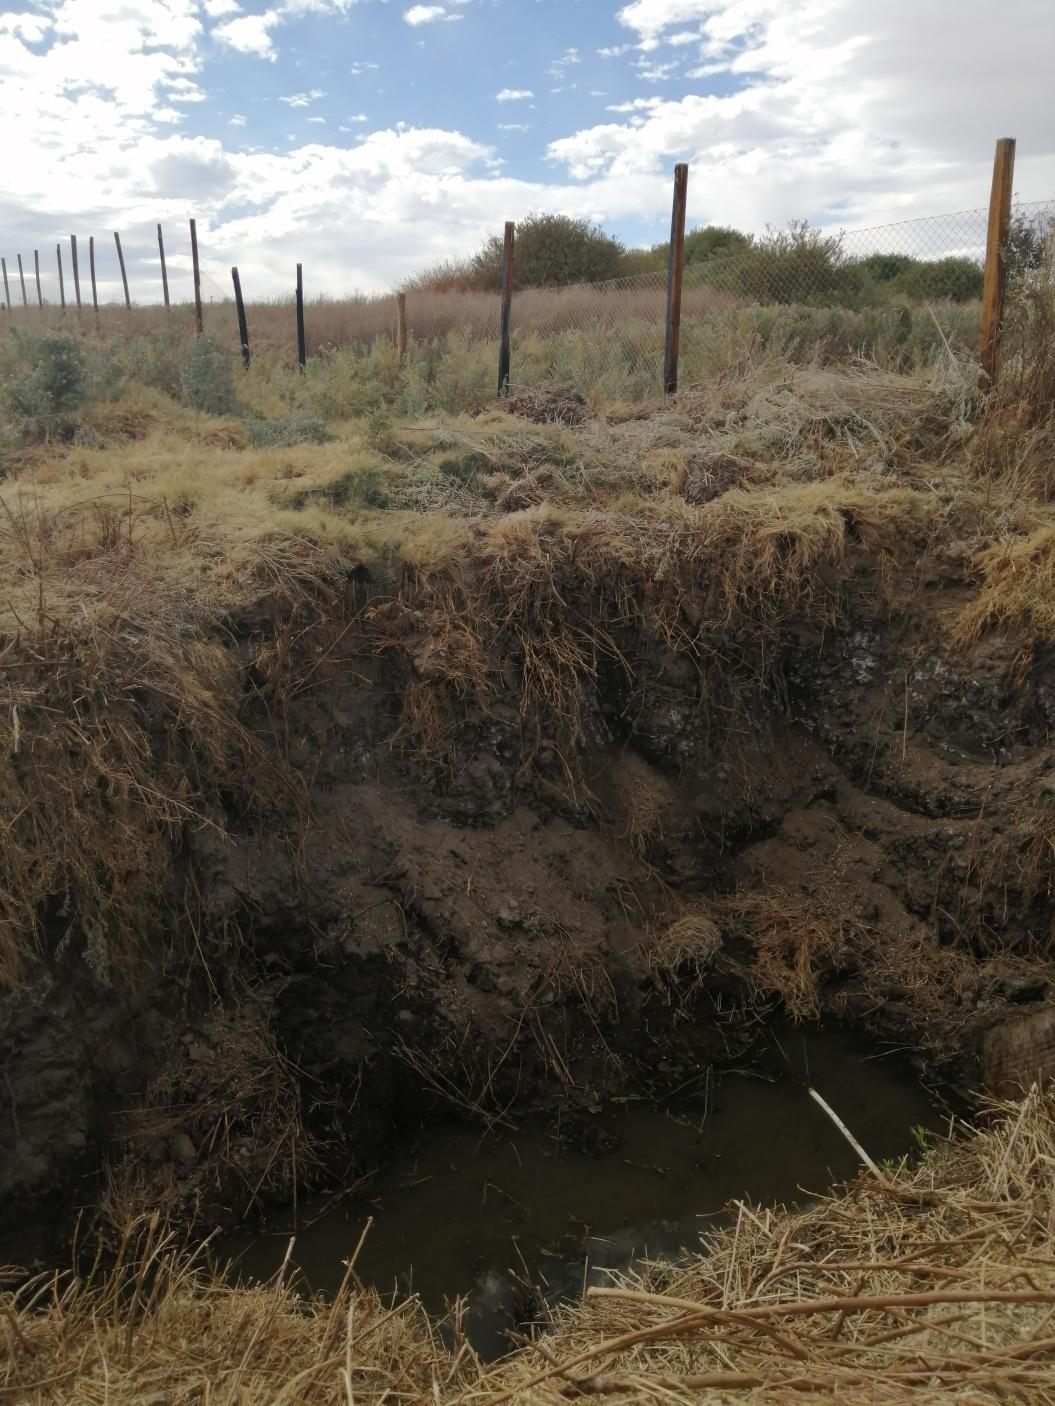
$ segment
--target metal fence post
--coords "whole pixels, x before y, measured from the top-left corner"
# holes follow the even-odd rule
[[[195,218],[189,220],[192,260],[193,286],[195,313],[195,323],[197,336],[203,335],[203,314],[201,292],[200,270],[197,235]]]
[[[306,368],[306,342],[304,312],[303,281],[303,266],[299,262],[296,266],[296,306],[298,363],[302,373]]]
[[[162,225],[157,223],[157,233],[160,259],[164,305],[166,309],[170,309],[170,296],[163,236]]]
[[[397,346],[400,367],[404,365],[406,358],[407,346],[406,295],[403,291],[397,295]]]
[[[122,281],[123,287],[126,310],[130,310],[131,306],[129,289],[124,258],[119,232],[114,231],[114,236],[116,249]]]
[[[8,280],[8,276],[6,262],[6,256],[0,260],[0,268],[2,268],[2,274],[4,289],[4,293],[5,309],[8,313],[12,313]]]
[[[60,312],[64,316],[66,306],[61,248],[61,243],[57,243],[56,248],[60,301]]]
[[[28,308],[28,302],[22,257],[20,252],[17,257],[23,308]]]
[[[515,224],[507,221],[504,228],[500,333],[498,388],[499,397],[508,394],[510,370],[510,336],[515,244]]]
[[[1002,138],[996,142],[988,221],[981,321],[980,355],[983,385],[995,386],[998,374],[999,346],[1006,290],[1006,264],[1004,249],[1009,230],[1016,142],[1014,138]]]
[[[239,272],[237,266],[233,266],[231,271],[235,297],[243,366],[246,371],[250,366],[250,353],[247,323]]]
[[[664,391],[668,396],[677,393],[683,279],[688,170],[688,164],[679,163],[675,167],[671,230],[668,258],[667,302],[664,356]]]
[[[89,262],[94,321],[97,331],[99,326],[99,313],[95,256],[94,236],[90,236],[89,243]]]
[[[34,250],[34,263],[36,288],[39,310],[43,317],[44,303],[41,283],[40,270],[39,250]]]
[[[76,308],[79,322],[81,316],[82,309],[77,242],[76,235],[71,235],[71,260],[73,272]]]

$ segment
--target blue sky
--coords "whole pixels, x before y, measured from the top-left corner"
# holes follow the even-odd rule
[[[10,265],[39,247],[50,271],[56,240],[97,235],[105,296],[117,293],[111,230],[122,230],[135,295],[145,302],[158,293],[154,225],[163,220],[177,295],[188,278],[186,220],[197,217],[207,280],[225,290],[235,261],[252,296],[286,291],[296,260],[304,262],[310,291],[384,289],[433,260],[469,252],[508,218],[545,208],[596,219],[632,244],[665,235],[672,165],[690,161],[690,220],[758,229],[796,217],[858,227],[985,204],[993,138],[1018,136],[1017,190],[1026,200],[1055,196],[1055,136],[1047,97],[1055,56],[1051,0],[1005,0],[997,27],[988,0],[482,0],[18,0],[0,2],[0,125],[6,168],[0,194],[0,248]]]

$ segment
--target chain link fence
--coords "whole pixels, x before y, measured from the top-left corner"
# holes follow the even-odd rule
[[[946,349],[971,357],[977,355],[988,211],[980,208],[873,228],[832,231],[800,223],[757,237],[713,231],[688,236],[680,331],[680,382],[684,386],[718,373],[746,357],[771,352],[791,361],[843,361],[863,356],[896,371],[927,364]],[[668,289],[665,252],[660,248],[634,258],[656,265],[626,278],[554,288],[516,289],[514,276],[510,389],[514,392],[559,384],[613,399],[649,398],[662,390]],[[500,298],[498,292],[412,289],[406,293],[407,374],[426,389],[440,378],[471,379],[481,390],[497,383]],[[394,354],[398,328],[396,295],[309,300],[306,313],[308,355],[339,347],[365,358],[386,345]],[[1051,275],[1055,250],[1055,200],[1014,205],[1005,253],[1010,290]],[[152,330],[168,325],[158,304],[141,304],[125,315],[114,246],[101,238],[96,243],[99,300],[104,310],[102,330]],[[255,303],[249,287],[249,337],[255,352],[295,355],[295,322],[291,299]],[[238,344],[230,289],[201,270],[206,333]],[[193,295],[189,254],[180,245],[168,254],[169,290],[177,327],[187,326]],[[46,323],[57,321],[60,292],[54,248],[40,264]],[[23,311],[17,269],[8,259],[12,311],[35,326],[38,311],[31,262],[25,268],[29,307]],[[81,296],[87,318],[92,314],[86,239],[80,243]],[[73,311],[74,290],[68,245],[62,252],[67,316]]]
[[[972,356],[977,351],[988,211],[982,208],[873,228],[833,232],[798,224],[744,243],[738,250],[687,262],[684,276],[680,344],[681,383],[687,384],[729,364],[739,352],[771,349],[793,359],[867,357],[902,370],[927,361],[947,345]],[[659,393],[662,387],[667,291],[667,270],[661,268],[608,282],[518,293],[514,296],[512,386],[528,388],[558,382],[607,395],[632,397]],[[1055,200],[1014,205],[1005,255],[1010,287],[1051,273],[1055,251]]]

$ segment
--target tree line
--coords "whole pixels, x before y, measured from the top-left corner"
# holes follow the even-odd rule
[[[845,252],[842,236],[823,233],[802,221],[757,237],[729,227],[710,225],[693,229],[685,238],[686,277],[692,286],[706,285],[760,302],[866,306],[897,299],[971,301],[981,297],[983,273],[979,261],[955,254],[933,260],[883,252],[854,258]],[[559,214],[534,213],[518,223],[516,241],[516,287],[549,288],[613,280],[667,271],[669,242],[632,250],[592,222]],[[494,235],[472,256],[435,265],[408,281],[405,290],[498,292],[502,284],[503,240]],[[1045,234],[1029,221],[1015,219],[1004,251],[1012,278],[1042,267],[1047,252]]]

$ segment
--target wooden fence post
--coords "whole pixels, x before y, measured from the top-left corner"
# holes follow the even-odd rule
[[[170,298],[166,260],[163,238],[162,225],[158,223],[157,232],[161,269],[164,305],[166,309],[170,309]]]
[[[60,311],[64,316],[66,304],[65,301],[64,280],[61,250],[61,244],[57,244],[56,249],[58,273],[60,301]]]
[[[39,309],[42,317],[44,310],[44,304],[40,274],[40,268],[39,251],[34,249],[34,262],[36,289]]]
[[[506,221],[504,229],[500,326],[500,335],[498,389],[499,397],[508,394],[510,370],[510,336],[515,244],[515,223]]]
[[[196,332],[198,336],[203,335],[203,315],[201,293],[200,269],[196,225],[196,219],[189,219],[191,245]]]
[[[79,268],[76,235],[71,235],[71,259],[74,279],[75,297],[78,319],[80,319],[82,308],[79,274]]]
[[[668,279],[663,378],[665,395],[677,393],[680,344],[680,329],[682,298],[688,171],[688,165],[680,162],[675,167],[671,230],[668,260]]]
[[[402,368],[406,360],[407,344],[406,294],[401,291],[397,296],[397,343],[399,363]]]
[[[6,312],[10,314],[12,310],[11,306],[6,261],[6,257],[0,259],[0,268],[2,268],[2,275],[4,288],[5,306]]]
[[[126,310],[131,310],[131,305],[127,276],[121,241],[119,233],[115,231],[114,236],[120,271],[122,280]]]
[[[23,308],[28,308],[28,302],[23,264],[22,257],[20,253],[17,256]]]
[[[303,283],[303,275],[302,264],[298,263],[296,267],[296,302],[298,363],[302,372],[306,369],[306,344],[304,314]]]
[[[99,315],[95,257],[94,236],[90,236],[89,243],[89,262],[93,309],[95,326],[98,331]]]
[[[232,274],[243,365],[244,369],[248,370],[250,366],[250,350],[245,309],[238,267],[234,266],[231,270]]]
[[[1016,142],[1014,138],[1001,138],[996,142],[988,221],[981,322],[980,355],[983,388],[995,387],[998,375],[999,347],[1006,290],[1006,264],[1004,249],[1009,231]]]

